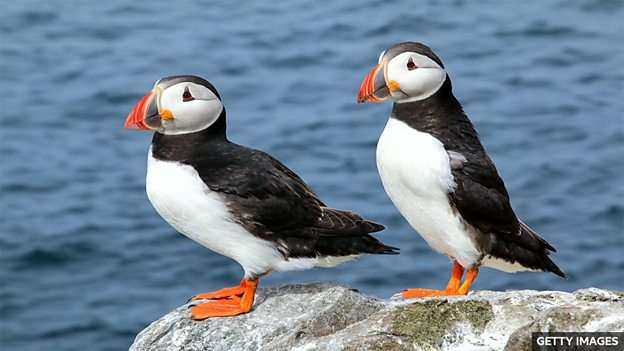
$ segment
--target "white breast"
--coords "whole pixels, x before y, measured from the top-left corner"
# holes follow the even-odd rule
[[[275,263],[284,260],[272,243],[256,238],[239,224],[235,222],[220,195],[212,191],[204,184],[196,171],[190,166],[176,162],[162,161],[153,158],[150,150],[149,154],[146,187],[148,198],[158,213],[172,226],[181,233],[204,246],[218,253],[236,260],[244,268],[246,276],[250,276],[264,273],[270,270]]]
[[[390,118],[379,140],[377,148],[377,165],[384,188],[395,205],[410,224],[427,242],[433,249],[455,259],[465,267],[471,267],[479,260],[480,255],[458,214],[449,206],[448,195],[455,186],[450,167],[449,157],[442,143],[432,135],[415,130],[403,122]]]

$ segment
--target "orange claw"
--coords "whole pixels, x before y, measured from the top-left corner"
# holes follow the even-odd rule
[[[406,299],[413,298],[435,296],[447,296],[466,295],[470,289],[472,283],[476,278],[478,274],[478,268],[474,268],[467,271],[464,283],[460,285],[462,276],[464,272],[464,268],[456,262],[453,262],[452,273],[447,285],[446,289],[442,290],[426,289],[415,288],[411,289],[407,289],[402,292],[402,296]]]
[[[216,299],[196,305],[191,307],[191,317],[195,320],[201,320],[212,317],[219,317],[234,316],[246,313],[250,311],[254,301],[255,293],[258,283],[258,279],[253,280],[243,279],[238,287],[226,288],[215,292],[196,295],[192,300],[203,299]]]

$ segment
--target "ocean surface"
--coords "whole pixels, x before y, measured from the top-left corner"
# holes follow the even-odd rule
[[[330,206],[356,211],[388,227],[379,237],[402,250],[399,256],[365,257],[337,268],[273,274],[261,281],[261,286],[328,280],[348,284],[368,294],[385,298],[407,287],[443,287],[449,275],[449,259],[433,252],[402,218],[383,191],[375,165],[375,146],[392,107],[389,103],[360,105],[354,103],[360,82],[384,49],[399,41],[412,40],[427,43],[441,56],[452,78],[456,94],[479,131],[508,188],[517,214],[559,249],[553,258],[569,275],[567,281],[547,273],[506,274],[483,268],[475,289],[556,289],[568,291],[591,286],[624,290],[624,20],[624,2],[600,0],[515,2],[421,1],[367,1],[320,2],[311,0],[274,2],[72,1],[4,1],[0,15],[0,172],[0,346],[1,350],[126,350],[139,330],[197,293],[236,284],[243,273],[235,262],[215,254],[178,234],[154,212],[145,194],[146,155],[151,135],[121,128],[133,104],[162,76],[187,73],[205,76],[219,89],[228,112],[230,139],[271,153],[301,175]]]

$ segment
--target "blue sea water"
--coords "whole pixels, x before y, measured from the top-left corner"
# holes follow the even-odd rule
[[[162,76],[185,73],[203,75],[217,86],[228,109],[229,135],[234,141],[270,152],[300,174],[330,206],[353,210],[388,226],[379,236],[387,243],[401,248],[400,256],[366,257],[340,267],[270,275],[260,283],[264,286],[326,280],[349,284],[369,294],[386,297],[407,287],[443,287],[449,274],[449,260],[431,250],[407,224],[384,194],[375,166],[375,145],[391,109],[390,104],[358,105],[354,101],[360,82],[385,47],[405,39],[426,42],[442,57],[453,80],[455,92],[481,134],[484,143],[505,180],[517,213],[556,247],[555,261],[571,276],[566,280],[544,273],[507,274],[484,269],[476,283],[475,289],[550,289],[571,290],[592,286],[624,290],[624,161],[624,2],[602,0],[510,2],[494,1],[350,1],[338,2],[298,1],[268,2],[78,1],[6,1],[0,14],[0,172],[0,349],[5,350],[118,350],[128,348],[137,331],[197,293],[235,284],[241,278],[240,266],[175,233],[154,211],[143,191],[149,134],[123,130],[122,124],[133,104]]]

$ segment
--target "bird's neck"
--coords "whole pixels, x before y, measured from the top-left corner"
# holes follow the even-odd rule
[[[431,134],[443,142],[456,138],[464,132],[467,132],[476,136],[476,132],[469,119],[465,114],[461,105],[452,92],[451,80],[447,77],[441,88],[433,95],[423,100],[400,103],[394,103],[391,118],[399,120],[419,131]]]
[[[197,132],[185,134],[173,135],[168,135],[157,132],[154,134],[152,142],[152,155],[156,158],[161,160],[186,162],[190,160],[203,150],[210,147],[210,145],[222,145],[229,144],[226,134],[226,115],[224,109],[220,116],[212,125],[205,129]]]

